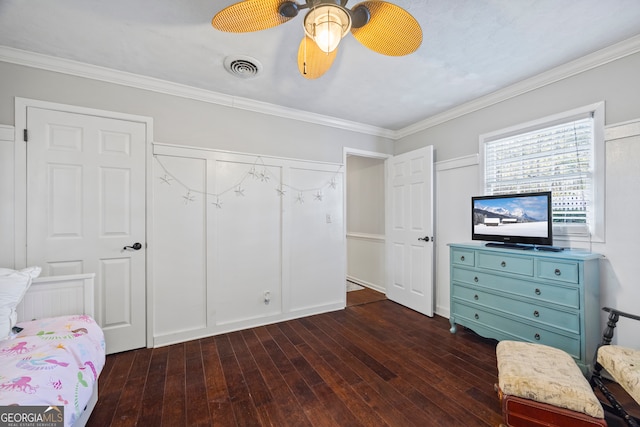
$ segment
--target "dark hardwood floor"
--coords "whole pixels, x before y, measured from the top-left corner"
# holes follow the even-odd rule
[[[369,304],[368,303],[380,301],[386,299],[386,295],[382,293],[376,291],[369,288],[363,288],[365,289],[349,292],[347,292],[347,300],[346,304],[348,308],[355,305]]]
[[[495,341],[482,338],[463,328],[455,335],[449,334],[449,322],[441,317],[428,318],[385,299],[381,294],[356,294],[364,291],[354,291],[348,298],[349,306],[343,310],[154,349],[142,349],[108,356],[99,381],[99,400],[87,426],[296,426],[498,426],[501,421],[499,404],[493,386],[497,379]]]

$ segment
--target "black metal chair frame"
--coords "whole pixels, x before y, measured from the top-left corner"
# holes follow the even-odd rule
[[[634,417],[628,413],[611,392],[603,381],[601,374],[603,368],[597,361],[597,349],[593,362],[593,371],[590,380],[591,385],[595,390],[596,386],[608,400],[610,405],[602,404],[605,409],[621,417],[629,427],[640,427],[640,419]],[[605,306],[602,310],[610,313],[608,319],[607,325],[603,332],[602,342],[598,347],[605,345],[609,345],[614,335],[614,331],[621,316],[631,319],[640,321],[640,316],[627,313]]]

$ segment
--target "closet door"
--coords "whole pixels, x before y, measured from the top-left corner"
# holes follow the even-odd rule
[[[42,108],[27,107],[27,126],[29,137],[27,146],[27,265],[41,265],[44,275],[63,275],[85,273],[96,273],[96,319],[105,332],[107,353],[113,353],[146,346],[145,207],[145,157],[146,123]]]

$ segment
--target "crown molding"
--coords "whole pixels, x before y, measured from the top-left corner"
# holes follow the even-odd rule
[[[0,46],[0,61],[112,83],[234,108],[366,134],[397,140],[490,106],[551,84],[633,54],[640,52],[640,35],[638,35],[535,76],[430,117],[399,130],[391,130],[328,116],[298,110],[263,102],[202,89],[135,74],[17,49]]]
[[[396,133],[390,130],[355,122],[280,106],[268,103],[197,88],[167,81],[80,62],[3,46],[0,46],[0,61],[106,82],[204,102],[234,108],[275,116],[331,127],[354,132],[394,139]]]
[[[636,53],[640,52],[640,35],[638,35],[552,69],[502,89],[460,105],[444,112],[433,116],[397,131],[394,139],[400,139],[465,115],[551,84]]]

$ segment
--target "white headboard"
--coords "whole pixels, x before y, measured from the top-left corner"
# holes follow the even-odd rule
[[[94,273],[73,275],[41,277],[34,279],[23,299],[16,309],[18,321],[23,321],[56,316],[79,314],[86,314],[94,317]]]

